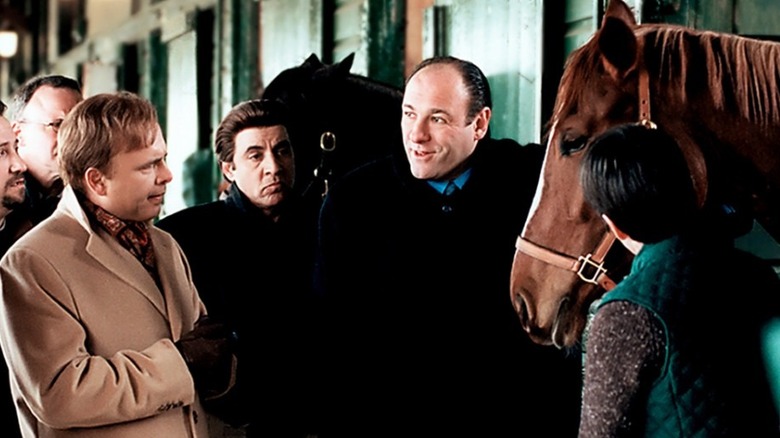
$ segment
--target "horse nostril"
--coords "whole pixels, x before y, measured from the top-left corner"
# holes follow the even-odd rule
[[[517,313],[520,320],[521,324],[524,329],[528,330],[528,325],[529,317],[527,307],[524,300],[522,296],[518,294],[514,296],[513,300],[516,313]]]

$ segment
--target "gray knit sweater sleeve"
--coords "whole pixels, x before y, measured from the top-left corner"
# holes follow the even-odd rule
[[[579,434],[580,438],[641,436],[645,405],[649,388],[658,375],[663,362],[665,340],[662,325],[655,315],[645,308],[626,301],[616,301],[605,304],[596,314],[589,328],[586,349],[583,401]]]

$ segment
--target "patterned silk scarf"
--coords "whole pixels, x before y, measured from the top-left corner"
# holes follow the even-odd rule
[[[124,221],[116,216],[108,212],[85,198],[81,198],[83,205],[94,221],[104,228],[108,233],[117,239],[122,246],[128,250],[137,258],[157,282],[158,276],[151,235],[150,237],[147,223],[135,221]]]

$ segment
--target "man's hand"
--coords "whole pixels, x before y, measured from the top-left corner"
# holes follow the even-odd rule
[[[235,348],[236,342],[236,334],[223,324],[204,316],[197,321],[193,330],[183,336],[175,343],[187,364],[194,381],[196,389],[203,400],[209,400],[218,398],[224,395],[231,389],[235,382],[236,362]]]

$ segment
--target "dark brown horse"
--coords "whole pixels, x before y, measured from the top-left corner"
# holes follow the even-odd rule
[[[684,151],[703,208],[718,209],[720,205],[741,206],[758,220],[776,240],[780,237],[780,103],[780,44],[669,25],[637,24],[630,9],[620,0],[610,1],[600,28],[591,40],[570,55],[560,83],[553,116],[550,121],[546,157],[532,210],[518,242],[512,273],[511,299],[526,330],[536,342],[564,347],[578,343],[585,324],[588,306],[616,281],[624,274],[631,257],[617,244],[609,253],[619,260],[602,264],[611,240],[602,219],[585,204],[578,179],[580,162],[592,139],[613,125],[630,122],[654,123],[675,137]]]

